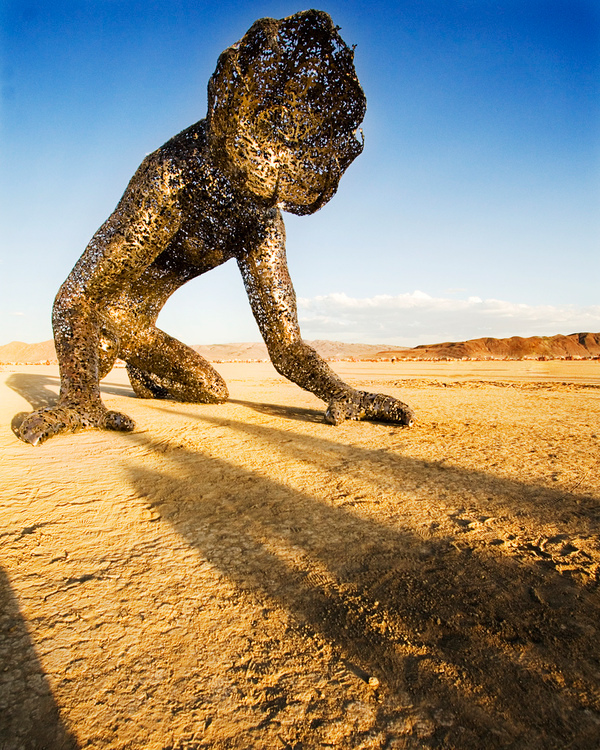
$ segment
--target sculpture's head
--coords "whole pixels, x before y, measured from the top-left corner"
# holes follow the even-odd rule
[[[353,52],[340,37],[328,14],[315,10],[307,10],[281,20],[267,18],[256,21],[243,38],[222,53],[208,87],[208,129],[211,147],[237,185],[269,204],[297,214],[311,214],[329,200],[335,192],[342,174],[364,147],[355,134],[365,114],[366,100],[357,78],[353,62]]]

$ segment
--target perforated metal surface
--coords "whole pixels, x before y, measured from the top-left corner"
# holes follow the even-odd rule
[[[295,296],[286,261],[282,209],[299,215],[314,213],[333,196],[343,173],[364,147],[356,134],[367,104],[354,70],[353,55],[326,13],[310,9],[281,20],[260,19],[241,40],[223,52],[209,83],[208,115],[148,156],[135,174],[114,213],[98,231],[56,296],[53,313],[54,334],[61,375],[61,392],[57,406],[35,412],[22,423],[18,435],[35,445],[55,434],[90,426],[129,431],[135,427],[129,416],[107,410],[100,399],[99,380],[109,372],[118,356],[126,361],[132,387],[139,397],[206,403],[223,402],[228,396],[226,383],[206,359],[154,326],[160,310],[172,293],[187,281],[235,257],[256,319],[277,371],[329,404],[324,418],[335,425],[347,419],[377,419],[404,424],[413,423],[410,407],[388,396],[357,391],[344,383],[300,336]]]

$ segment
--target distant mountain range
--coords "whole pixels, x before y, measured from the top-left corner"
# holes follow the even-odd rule
[[[545,337],[478,338],[462,342],[449,342],[419,346],[412,348],[362,344],[349,344],[341,342],[319,340],[307,342],[324,358],[330,360],[356,359],[361,360],[379,360],[402,359],[406,360],[469,359],[572,359],[588,359],[600,357],[600,333],[575,333]],[[269,360],[265,343],[233,343],[230,344],[198,345],[191,347],[211,362]],[[0,347],[0,363],[57,363],[53,339],[36,344],[13,342]]]
[[[191,347],[208,360],[213,362],[226,361],[246,361],[265,360],[269,359],[265,344],[261,342],[253,343],[239,343],[204,345],[196,345]],[[28,344],[15,341],[0,347],[0,363],[33,363],[56,362],[56,355],[53,339],[35,344]],[[308,343],[316,349],[326,359],[368,358],[376,357],[384,345],[352,344],[328,341],[312,341]]]
[[[512,360],[545,358],[552,359],[580,358],[587,359],[600,357],[600,333],[575,333],[568,335],[557,335],[549,337],[534,336],[525,338],[516,336],[508,338],[481,338],[460,342],[448,342],[429,345],[421,345],[411,349],[385,349],[380,351],[380,358],[390,358],[427,360],[436,359],[494,359],[499,360],[508,359]]]

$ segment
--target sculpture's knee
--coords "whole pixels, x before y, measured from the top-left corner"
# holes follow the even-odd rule
[[[165,398],[171,398],[177,401],[193,403],[210,403],[214,404],[226,402],[229,397],[229,394],[227,386],[224,380],[215,372],[210,378],[204,377],[196,379],[192,377],[185,383],[173,381],[167,385],[168,394]]]
[[[208,389],[205,385],[203,388],[203,393],[208,395],[207,403],[222,403],[228,400],[229,396],[229,393],[227,385],[221,376],[215,371],[216,377],[212,379]]]
[[[204,370],[199,373],[188,373],[184,383],[169,376],[161,376],[151,372],[140,369],[128,363],[127,370],[132,388],[138,397],[143,398],[165,399],[193,403],[222,403],[229,398],[228,388],[222,377],[215,371],[208,373]]]

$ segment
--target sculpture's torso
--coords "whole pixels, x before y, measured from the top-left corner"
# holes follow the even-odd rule
[[[278,208],[263,206],[250,195],[235,190],[227,176],[207,158],[208,150],[205,133],[205,121],[201,121],[176,136],[147,158],[132,180],[122,200],[113,214],[98,232],[67,282],[82,285],[87,296],[96,296],[104,309],[106,326],[111,330],[114,326],[121,331],[138,330],[154,323],[166,301],[181,285],[235,257],[239,257],[261,244],[273,223],[282,222]],[[163,250],[122,279],[113,292],[105,280],[97,287],[95,277],[86,271],[90,266],[97,268],[94,249],[96,242],[105,244],[107,236],[122,234],[128,242],[128,224],[132,213],[151,191],[152,181],[160,181],[162,190],[167,186],[169,198],[162,210],[170,212],[170,239],[166,243],[160,231],[149,229],[144,241],[156,247],[164,246]],[[136,248],[132,241],[132,256]]]
[[[174,174],[174,179],[182,180],[177,199],[181,220],[180,229],[165,253],[171,261],[180,254],[185,263],[193,267],[192,275],[196,276],[255,246],[264,237],[264,224],[276,214],[276,209],[268,209],[260,205],[252,195],[236,191],[221,165],[215,166],[208,158],[208,148],[205,132],[205,121],[201,121],[173,138],[158,151]]]

